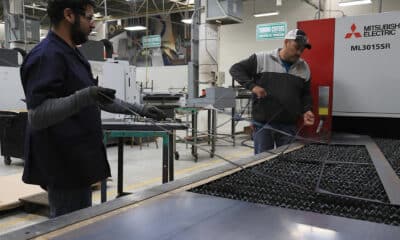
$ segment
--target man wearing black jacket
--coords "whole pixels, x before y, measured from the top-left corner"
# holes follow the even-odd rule
[[[286,132],[292,135],[296,134],[296,121],[302,116],[305,126],[310,126],[314,124],[314,115],[311,110],[312,106],[312,101],[310,93],[310,71],[307,63],[300,57],[305,48],[311,49],[311,46],[304,31],[299,29],[295,29],[288,32],[285,37],[283,48],[276,49],[270,52],[263,52],[254,54],[247,59],[234,64],[229,71],[234,80],[238,81],[242,86],[252,91],[253,95],[252,103],[253,103],[252,115],[254,123],[254,132],[253,136],[255,149],[255,154],[257,154],[273,148],[289,143],[292,138],[282,134],[278,134],[270,129],[263,128],[264,124],[269,124],[273,128]]]
[[[110,170],[103,141],[100,113],[100,109],[115,113],[131,114],[131,111],[158,120],[165,117],[163,112],[154,107],[128,103],[121,100],[115,99],[115,90],[98,87],[93,77],[89,63],[80,52],[76,46],[86,42],[89,34],[94,27],[93,17],[94,11],[94,2],[90,0],[49,0],[47,11],[53,27],[46,38],[37,45],[26,57],[20,71],[22,84],[25,92],[28,112],[28,123],[25,147],[25,161],[23,179],[24,183],[40,185],[48,191],[50,210],[50,217],[56,217],[83,208],[91,206],[91,185],[110,176]]]

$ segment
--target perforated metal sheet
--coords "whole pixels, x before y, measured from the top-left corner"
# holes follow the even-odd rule
[[[250,168],[275,178],[275,180],[258,175],[248,170],[244,170],[190,190],[199,193],[257,203],[321,213],[394,225],[400,225],[400,206],[390,205],[389,201],[382,184],[365,147],[361,146],[346,146],[308,145],[303,148]],[[321,162],[325,159],[329,160],[323,172],[320,188],[338,194],[360,197],[382,202],[378,203],[367,201],[318,193],[314,191],[321,167]],[[305,189],[290,185],[284,182],[294,183]]]

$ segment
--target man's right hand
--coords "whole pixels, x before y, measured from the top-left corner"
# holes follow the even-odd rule
[[[253,87],[251,91],[258,97],[256,98],[263,98],[267,96],[267,93],[264,88],[258,86],[254,86],[256,87]]]
[[[115,96],[116,90],[112,89],[95,86],[89,87],[90,90],[89,91],[91,96],[98,102],[103,105],[112,103],[115,98]]]

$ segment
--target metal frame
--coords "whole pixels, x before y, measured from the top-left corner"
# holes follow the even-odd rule
[[[129,194],[129,193],[123,191],[123,166],[124,138],[129,137],[162,137],[163,141],[162,154],[162,183],[166,183],[174,180],[173,144],[173,136],[172,136],[166,132],[156,131],[140,131],[118,130],[105,130],[104,133],[104,139],[103,139],[105,146],[110,138],[118,138],[118,170],[117,193],[117,197],[120,197]],[[106,180],[101,181],[101,202],[103,203],[107,201]]]

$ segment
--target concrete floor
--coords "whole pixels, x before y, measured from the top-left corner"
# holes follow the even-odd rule
[[[136,145],[132,147],[128,145],[125,146],[124,159],[124,191],[133,193],[148,188],[161,184],[161,148],[156,149],[156,144],[153,142],[148,144],[143,144],[142,149]],[[227,163],[217,157],[210,158],[208,153],[199,150],[199,159],[196,164],[191,155],[190,145],[187,149],[185,144],[178,143],[176,147],[180,155],[180,159],[175,161],[175,179],[177,179],[197,173],[201,171],[216,167]],[[46,211],[42,210],[34,214],[27,214],[21,209],[18,209],[5,212],[0,212],[0,235],[20,228],[47,220]],[[232,144],[221,140],[217,141],[217,149],[216,154],[220,155],[230,160],[237,160],[243,157],[251,156],[253,153],[253,149],[241,145],[241,143],[247,136],[238,136],[235,147]],[[107,191],[108,199],[114,199],[116,195],[117,179],[117,147],[109,147],[107,151],[113,177],[108,182],[108,189]],[[22,172],[23,168],[23,162],[18,159],[12,159],[12,165],[6,166],[0,162],[0,176],[9,175]],[[93,191],[93,204],[100,204],[100,191]],[[161,146],[160,138],[157,145]],[[252,145],[251,140],[247,143]]]

